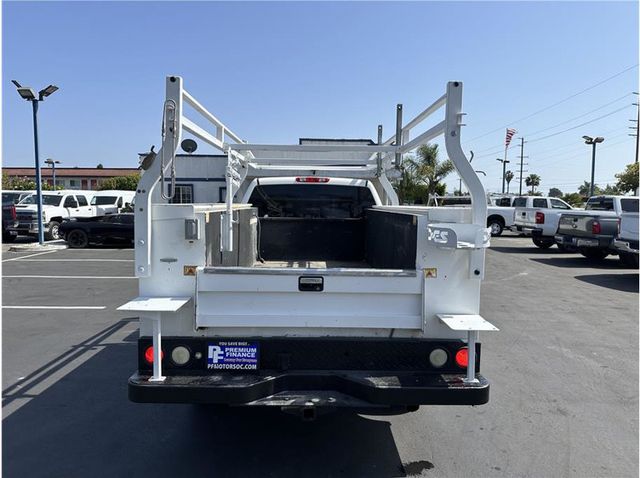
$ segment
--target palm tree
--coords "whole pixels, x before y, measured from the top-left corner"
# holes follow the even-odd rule
[[[426,144],[417,149],[417,158],[413,161],[418,180],[426,185],[426,192],[428,197],[436,194],[442,187],[441,181],[456,168],[450,160],[439,161],[438,156],[438,144]]]
[[[531,187],[531,194],[535,194],[535,188],[540,185],[541,179],[537,174],[530,174],[525,180],[525,184],[529,187]]]
[[[509,184],[514,177],[514,173],[511,171],[506,171],[505,176],[505,180],[507,184],[507,195],[509,192]]]

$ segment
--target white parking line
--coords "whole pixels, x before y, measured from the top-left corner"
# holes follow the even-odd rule
[[[73,310],[102,310],[106,309],[106,306],[2,306],[3,309],[38,309],[36,310],[45,309]]]
[[[106,279],[110,280],[123,279],[138,279],[134,276],[63,276],[41,275],[5,275],[1,277],[4,279],[17,278],[51,279]]]
[[[53,251],[46,251],[19,257],[8,259],[2,260],[3,264],[5,262],[23,260],[23,259],[38,256],[45,254],[51,254],[49,253],[59,252],[55,250],[51,250]]]
[[[88,258],[86,259],[27,259],[22,262],[134,262],[134,259],[92,259]]]

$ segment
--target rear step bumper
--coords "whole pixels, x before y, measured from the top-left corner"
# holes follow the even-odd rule
[[[134,402],[147,403],[202,403],[252,406],[256,405],[286,407],[307,405],[337,407],[362,407],[440,405],[482,405],[489,401],[489,383],[482,375],[476,375],[478,383],[464,383],[465,374],[442,374],[418,372],[400,372],[378,373],[367,371],[275,371],[271,372],[263,370],[260,374],[235,374],[177,375],[167,376],[163,382],[149,382],[150,375],[133,374],[128,383],[129,399]]]

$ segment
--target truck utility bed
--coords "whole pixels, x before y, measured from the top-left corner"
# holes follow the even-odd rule
[[[479,315],[480,282],[484,276],[484,257],[490,238],[485,190],[460,147],[462,83],[449,81],[445,94],[403,126],[400,104],[396,111],[396,135],[379,143],[363,140],[302,140],[295,145],[252,144],[241,139],[184,90],[181,77],[167,77],[167,93],[163,115],[163,145],[158,153],[151,152],[140,162],[144,171],[136,195],[136,268],[140,289],[139,297],[120,308],[141,314],[137,372],[129,379],[129,398],[141,402],[188,402],[295,407],[310,410],[320,406],[374,406],[414,408],[422,404],[478,405],[488,401],[489,384],[481,374],[479,332],[498,330]],[[471,208],[434,208],[401,206],[391,183],[399,177],[402,157],[443,134],[448,155],[473,197]],[[224,204],[176,204],[173,200],[176,188],[175,154],[185,132],[226,153]],[[185,103],[215,127],[214,134],[183,115]],[[445,118],[419,134],[416,127],[441,108]]]

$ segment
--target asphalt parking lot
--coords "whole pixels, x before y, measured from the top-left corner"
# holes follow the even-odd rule
[[[638,271],[622,267],[615,257],[593,265],[578,255],[534,248],[529,239],[511,236],[494,239],[487,257],[487,276],[483,284],[481,314],[502,329],[497,333],[483,335],[482,373],[492,382],[490,403],[479,407],[423,407],[417,412],[393,417],[334,414],[309,423],[271,410],[242,409],[214,410],[188,405],[154,405],[129,403],[125,385],[136,364],[136,318],[114,309],[138,294],[133,272],[133,251],[107,248],[36,253],[3,252],[3,471],[5,477],[224,476],[349,476],[376,477],[405,476],[461,477],[615,477],[638,476]]]

